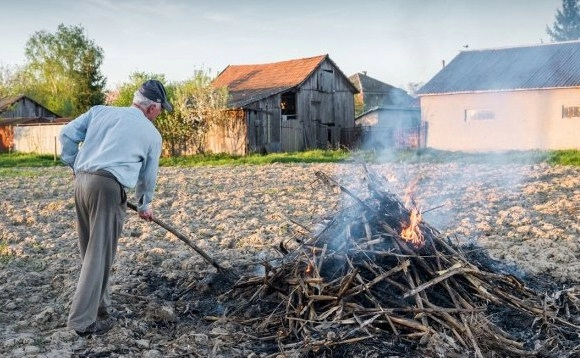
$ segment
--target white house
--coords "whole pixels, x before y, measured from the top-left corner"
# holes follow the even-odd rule
[[[580,41],[565,42],[504,48],[463,51],[419,90],[422,121],[427,121],[429,130],[426,146],[437,149],[465,151],[544,150],[580,149]]]

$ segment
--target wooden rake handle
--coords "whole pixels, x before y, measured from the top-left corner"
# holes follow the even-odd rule
[[[193,243],[190,239],[169,224],[155,217],[152,217],[152,221],[160,226],[170,232],[197,252],[200,255],[209,263],[217,269],[221,271],[226,270],[208,255],[199,247]],[[127,206],[134,211],[138,212],[137,206],[131,202],[127,202]]]

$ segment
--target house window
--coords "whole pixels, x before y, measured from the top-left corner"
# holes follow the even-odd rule
[[[580,106],[562,106],[562,118],[580,118]]]
[[[281,95],[280,107],[282,120],[294,120],[297,118],[296,113],[296,92],[286,92]]]
[[[484,109],[466,109],[464,115],[464,120],[465,122],[469,121],[490,120],[494,120],[495,118],[495,114],[492,110]]]

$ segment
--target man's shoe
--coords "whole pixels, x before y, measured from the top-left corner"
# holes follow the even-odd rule
[[[110,308],[100,307],[99,307],[97,316],[98,320],[106,320],[110,318],[118,319],[121,315],[117,310],[111,307]]]
[[[104,334],[110,330],[115,324],[115,321],[111,318],[103,320],[98,320],[90,325],[86,329],[79,331],[75,331],[79,336],[84,337],[91,335],[100,335]]]
[[[105,320],[109,318],[110,316],[110,315],[107,308],[101,307],[99,307],[97,317],[98,320]]]

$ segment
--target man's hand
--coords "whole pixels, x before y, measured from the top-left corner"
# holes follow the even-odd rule
[[[153,214],[151,210],[146,210],[148,211],[139,211],[138,214],[140,218],[149,222],[152,221],[153,217]]]

